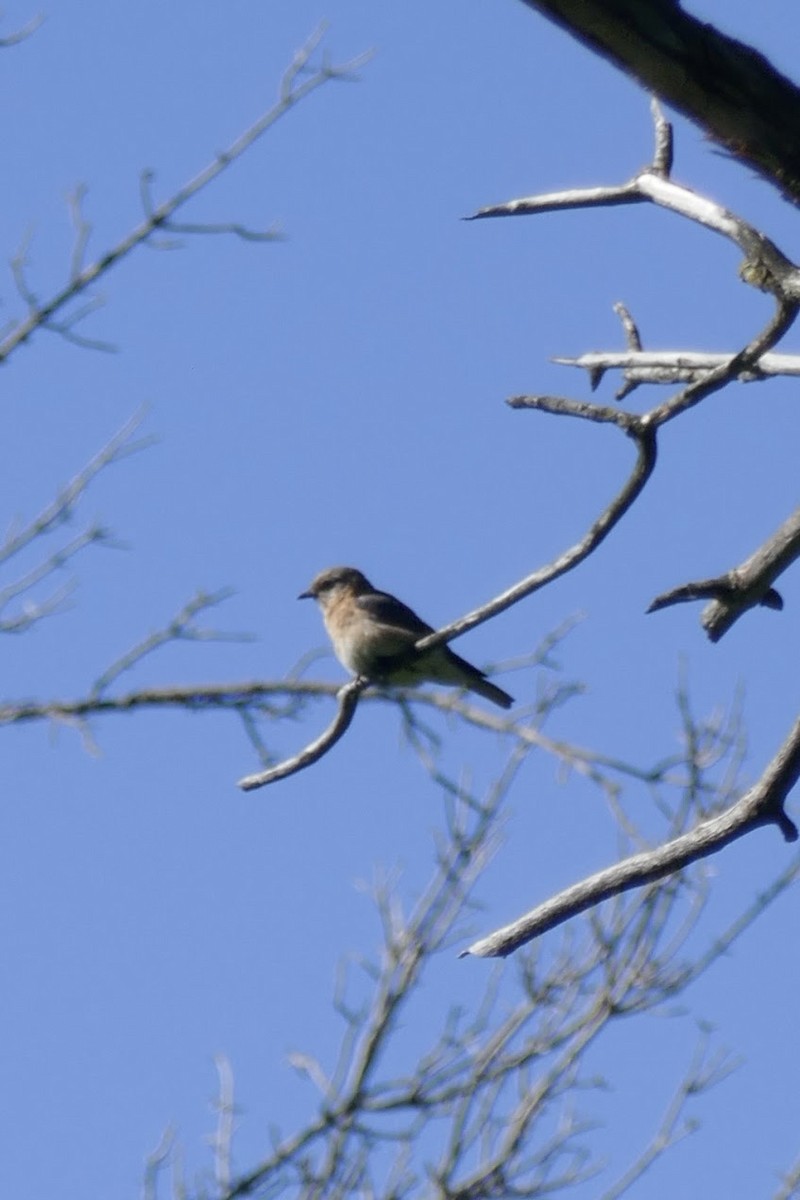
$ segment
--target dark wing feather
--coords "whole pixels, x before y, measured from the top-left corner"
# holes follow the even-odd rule
[[[356,600],[357,606],[378,622],[411,633],[420,638],[434,631],[407,606],[390,594],[376,591],[359,595]]]

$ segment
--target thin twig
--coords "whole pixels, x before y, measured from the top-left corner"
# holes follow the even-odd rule
[[[215,593],[199,592],[185,604],[177,614],[163,628],[153,632],[112,663],[95,681],[89,694],[88,701],[99,700],[119,677],[166,644],[177,640],[239,642],[254,641],[253,635],[242,633],[228,633],[199,627],[192,623],[198,614],[222,603],[232,595],[231,589],[223,589]]]
[[[146,411],[142,409],[126,422],[102,449],[36,517],[21,528],[9,530],[0,548],[0,565],[5,563],[28,546],[37,538],[57,527],[70,517],[77,502],[97,475],[105,468],[152,444],[152,439],[131,440],[144,418]]]
[[[65,306],[85,291],[139,245],[146,243],[157,230],[169,227],[171,217],[242,156],[250,146],[307,96],[332,79],[352,79],[369,56],[362,55],[340,66],[333,66],[326,62],[309,74],[308,65],[323,36],[325,26],[320,26],[296,54],[282,78],[277,102],[207,166],[163,202],[146,208],[145,218],[127,235],[93,262],[76,272],[77,252],[73,251],[72,272],[66,285],[47,300],[39,302],[30,290],[24,278],[25,252],[20,252],[15,258],[13,267],[17,285],[29,308],[28,315],[0,343],[0,362],[4,361],[39,328],[54,328],[53,319]],[[62,324],[57,331],[70,333],[69,327]],[[78,336],[71,332],[72,341]],[[78,243],[83,239],[79,232]]]

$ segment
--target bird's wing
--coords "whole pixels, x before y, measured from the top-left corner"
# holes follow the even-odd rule
[[[418,617],[411,609],[392,595],[381,592],[370,592],[358,596],[356,602],[357,606],[379,623],[413,635],[415,640],[433,632],[432,628]]]

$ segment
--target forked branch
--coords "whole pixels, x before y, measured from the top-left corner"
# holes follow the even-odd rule
[[[165,200],[155,204],[150,197],[151,172],[143,172],[142,196],[145,218],[128,234],[88,265],[82,264],[90,229],[80,210],[83,189],[78,188],[70,201],[75,234],[70,275],[64,286],[46,300],[39,300],[26,280],[27,255],[25,245],[13,259],[13,271],[18,291],[28,310],[25,320],[15,322],[0,342],[0,364],[39,329],[48,329],[82,345],[105,349],[112,347],[82,337],[74,332],[74,325],[97,306],[98,300],[90,301],[88,306],[70,315],[64,315],[71,303],[83,294],[113,267],[139,246],[152,241],[155,232],[210,233],[233,233],[251,240],[274,240],[275,231],[250,231],[235,223],[177,226],[172,223],[174,215],[244,154],[250,146],[307,96],[330,80],[354,78],[356,70],[367,60],[365,55],[338,66],[333,65],[324,57],[319,67],[311,67],[311,58],[318,49],[324,30],[321,26],[295,55],[281,82],[277,101],[225,150],[221,152],[202,170]]]
[[[770,538],[740,565],[719,576],[684,584],[660,594],[650,604],[647,612],[653,612],[676,603],[700,599],[711,600],[701,614],[701,623],[712,641],[717,642],[745,612],[758,605],[777,610],[783,609],[783,599],[771,584],[780,574],[800,556],[800,509],[796,509]]]

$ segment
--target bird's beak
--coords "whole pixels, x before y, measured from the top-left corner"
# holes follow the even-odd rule
[[[310,591],[304,591],[298,595],[298,599],[310,598],[314,598],[314,594]]]

